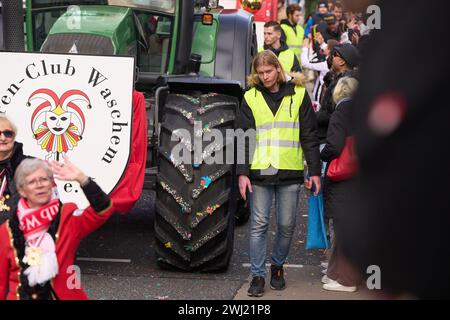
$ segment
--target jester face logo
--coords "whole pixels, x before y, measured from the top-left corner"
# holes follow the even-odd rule
[[[32,93],[28,100],[27,106],[35,108],[31,118],[31,127],[34,137],[43,150],[47,151],[46,159],[51,159],[59,160],[60,154],[64,154],[76,147],[82,138],[85,126],[85,119],[82,107],[90,108],[90,101],[87,95],[79,90],[69,90],[59,97],[51,89],[39,89]]]
[[[68,129],[70,125],[71,117],[71,113],[67,112],[62,113],[64,114],[58,115],[56,113],[49,111],[51,112],[46,112],[46,122],[51,133],[58,136],[64,134]]]

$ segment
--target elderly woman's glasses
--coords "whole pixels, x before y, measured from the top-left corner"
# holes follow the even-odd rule
[[[41,177],[34,179],[30,181],[25,182],[26,186],[33,188],[38,186],[39,185],[46,186],[50,184],[52,180],[50,177]]]
[[[14,131],[10,130],[3,130],[5,131],[0,131],[0,137],[3,134],[5,138],[6,138],[10,139],[14,137],[15,134]]]

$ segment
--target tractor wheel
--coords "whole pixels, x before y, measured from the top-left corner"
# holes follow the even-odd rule
[[[178,94],[169,94],[163,108],[159,148],[156,213],[155,221],[156,249],[158,265],[163,268],[208,272],[226,270],[233,252],[234,229],[237,194],[237,187],[234,160],[234,135],[227,137],[227,130],[235,129],[235,123],[238,100],[233,97],[214,93],[206,94],[197,93],[192,95]]]

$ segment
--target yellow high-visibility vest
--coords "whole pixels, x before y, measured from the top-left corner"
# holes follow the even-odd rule
[[[283,68],[285,72],[290,73],[294,65],[295,59],[295,54],[293,50],[289,49],[286,50],[279,53],[278,59]]]
[[[283,68],[283,70],[287,73],[291,72],[294,65],[295,60],[295,54],[292,50],[288,49],[288,50],[283,51],[278,55],[278,59]],[[264,49],[259,47],[258,52],[260,52],[264,51]]]
[[[286,36],[286,43],[291,50],[293,50],[300,62],[304,36],[304,29],[299,25],[295,26],[295,32],[292,27],[286,24],[281,24],[281,28],[282,28]]]
[[[256,127],[256,144],[251,163],[251,170],[262,170],[267,169],[271,166],[277,169],[284,170],[304,170],[303,157],[303,153],[300,142],[300,124],[299,126],[300,108],[305,95],[305,88],[300,86],[296,86],[294,95],[284,97],[278,110],[275,117],[266,102],[261,92],[255,88],[248,90],[244,97],[254,116]]]

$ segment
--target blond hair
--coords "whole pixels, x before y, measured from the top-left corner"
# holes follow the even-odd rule
[[[0,114],[0,123],[8,123],[15,135],[17,135],[17,131],[18,131],[16,126],[8,116],[5,115],[7,114],[1,113]]]
[[[336,104],[340,101],[345,98],[352,98],[355,93],[358,87],[358,82],[355,78],[349,77],[344,77],[340,79],[339,80],[334,90],[333,95],[333,99]]]
[[[265,65],[272,66],[278,69],[278,68],[282,69],[278,76],[278,83],[281,84],[286,82],[286,78],[284,70],[276,55],[270,50],[266,50],[258,53],[255,57],[252,63],[252,67],[251,74],[247,78],[247,83],[250,88],[252,88],[258,85],[262,85],[258,75],[257,70],[260,66]]]

